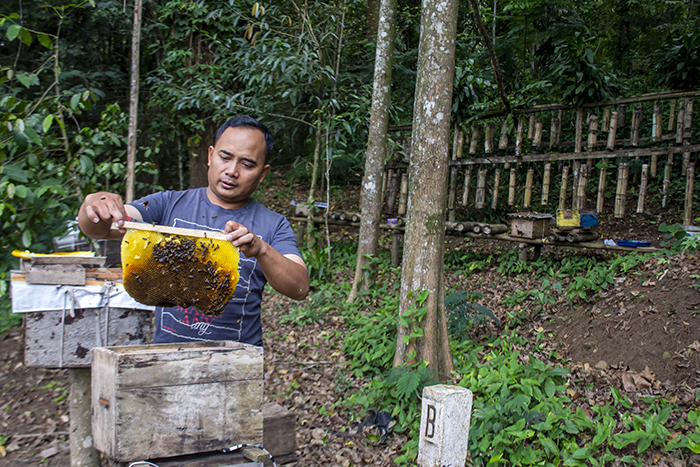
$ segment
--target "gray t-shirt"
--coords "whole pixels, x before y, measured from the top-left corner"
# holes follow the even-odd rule
[[[300,255],[292,228],[285,217],[252,200],[244,207],[237,209],[226,209],[209,202],[205,187],[183,191],[169,191],[152,194],[131,203],[141,214],[145,222],[201,230],[222,231],[227,221],[234,220],[247,228],[283,255],[291,254]],[[239,265],[239,279],[234,295],[221,316],[213,317],[199,312],[193,307],[185,309],[178,307],[156,308],[154,343],[169,343],[193,341],[230,340],[262,346],[262,330],[260,317],[262,294],[266,279],[255,258],[248,258],[241,253]]]

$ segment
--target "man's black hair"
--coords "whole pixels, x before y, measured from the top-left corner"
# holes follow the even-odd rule
[[[254,118],[246,115],[239,115],[230,119],[219,128],[216,135],[215,145],[226,129],[238,127],[245,127],[258,129],[263,133],[265,142],[265,162],[267,162],[271,156],[273,151],[273,135],[267,127]]]

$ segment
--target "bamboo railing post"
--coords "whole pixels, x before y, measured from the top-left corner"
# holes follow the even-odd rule
[[[393,169],[389,169],[388,172],[387,177],[389,181],[388,184],[388,190],[386,211],[390,216],[393,214],[398,186],[398,182],[396,173]]]
[[[578,189],[581,170],[581,159],[577,159],[573,161],[572,174],[572,206],[576,205],[576,200]],[[574,206],[573,209],[577,209]]]
[[[498,196],[500,181],[500,173],[501,169],[499,168],[498,167],[495,171],[494,178],[493,195],[491,208],[495,210],[497,208],[498,200]]]
[[[686,173],[687,175],[686,188],[684,210],[684,225],[691,225],[692,219],[692,202],[694,187],[694,173],[695,163],[688,163],[688,167]]]
[[[623,128],[626,124],[626,108],[627,108],[626,104],[620,104],[618,108],[618,121],[617,128],[619,129]]]
[[[555,147],[558,143],[559,137],[558,133],[559,129],[559,120],[555,117],[553,117],[551,121],[550,132],[550,143],[549,147],[551,148]]]
[[[606,147],[607,151],[613,151],[615,147],[616,143],[616,135],[618,120],[618,112],[613,110],[612,114],[609,129]]]
[[[641,180],[638,199],[637,209],[637,213],[643,213],[644,211],[645,198],[647,186],[649,168],[648,164],[643,164],[642,167]]]
[[[662,208],[666,208],[668,201],[668,194],[673,163],[673,154],[669,154],[667,160],[664,170],[664,176],[662,194],[663,192],[662,203]]]
[[[596,212],[600,214],[604,208],[604,194],[606,181],[607,169],[607,161],[603,161],[599,176],[599,180],[597,197],[596,208]],[[616,112],[613,113],[613,118],[616,119]]]
[[[605,108],[603,112],[603,116],[602,121],[601,130],[606,132],[609,131],[609,128],[611,116],[611,112],[610,108]]]
[[[582,144],[583,122],[583,109],[577,109],[576,117],[575,136],[575,152],[578,153],[582,152]]]
[[[535,122],[535,114],[530,114],[529,119],[527,138],[531,140],[533,139]]]
[[[653,123],[652,132],[652,137],[654,142],[661,142],[662,138],[663,128],[662,116],[661,101],[657,99],[654,103]],[[650,170],[650,174],[652,177],[656,177],[657,171],[658,156],[654,154],[651,157]]]
[[[486,177],[487,169],[479,169],[477,177],[477,184],[475,200],[475,207],[478,209],[483,209],[485,202],[485,193]]]
[[[595,147],[597,143],[598,125],[598,117],[595,115],[591,115],[589,119],[589,127],[587,143],[587,152],[591,152],[595,150]],[[587,162],[589,173],[592,171],[593,163],[593,159],[588,159]]]
[[[508,124],[507,119],[504,119],[501,126],[501,130],[498,149],[501,150],[507,149],[508,141]]]
[[[471,165],[466,168],[465,174],[464,187],[463,191],[462,204],[464,206],[468,205],[470,188],[472,169]]]
[[[633,111],[631,127],[631,134],[630,141],[631,145],[635,147],[639,145],[640,137],[640,129],[643,109],[642,105],[638,105],[640,106],[635,107]],[[633,183],[638,183],[639,179],[639,172],[636,172],[634,178]],[[634,158],[639,160],[639,155]]]
[[[639,130],[641,122],[642,112],[643,109],[641,105],[634,108],[633,112],[631,128],[631,133],[630,142],[632,146],[639,146]]]
[[[400,217],[405,216],[406,212],[408,193],[408,175],[405,171],[401,176],[400,195],[399,199],[398,216]]]
[[[569,171],[569,166],[564,166],[562,173],[562,179],[560,189],[559,205],[559,209],[564,209],[566,202],[566,196],[567,186]]]
[[[685,109],[685,104],[680,104],[678,111],[678,115],[676,129],[676,144],[682,144],[684,139],[684,131]]]
[[[673,130],[675,122],[674,121],[676,105],[677,101],[676,99],[672,99],[670,102],[669,121],[667,129],[669,132]]]
[[[508,203],[511,207],[515,204],[516,184],[516,168],[511,166],[510,170],[509,189]]]
[[[559,144],[560,142],[560,138],[562,129],[563,115],[563,111],[561,108],[558,112],[557,123],[558,127],[557,127],[555,144]]]
[[[584,209],[586,202],[586,192],[588,177],[588,165],[581,165],[580,170],[579,179],[575,198],[574,196],[573,209],[579,210]]]
[[[485,139],[485,153],[488,154],[493,153],[494,149],[495,127],[495,122],[486,122]]]
[[[470,146],[469,153],[470,155],[476,154],[478,146],[478,144],[481,134],[481,125],[478,125],[478,124],[473,126]]]
[[[526,179],[526,183],[524,193],[524,199],[523,208],[529,208],[531,203],[532,190],[534,175],[534,168],[529,168],[527,174]]]
[[[450,167],[450,183],[448,197],[448,222],[454,222],[455,218],[455,206],[457,186],[457,166]],[[462,157],[463,143],[464,137],[457,124],[455,125],[453,141],[452,160],[456,160]]]
[[[621,162],[618,166],[618,171],[617,186],[615,204],[615,210],[614,214],[615,218],[621,218],[624,216],[626,199],[627,186],[629,166],[629,162]]]
[[[541,145],[543,129],[543,125],[542,121],[538,119],[539,120],[535,120],[535,127],[533,141],[533,146],[538,147]]]
[[[542,194],[541,203],[543,205],[547,205],[548,201],[550,186],[551,170],[552,164],[549,160],[545,165],[543,180]]]
[[[693,101],[689,99],[685,99],[684,125],[683,136],[683,145],[689,145],[690,143],[692,121]],[[689,165],[690,159],[690,152],[685,152],[683,155],[683,171],[686,172]]]
[[[661,101],[657,99],[654,103],[653,124],[652,132],[653,142],[660,142],[662,137],[663,125],[662,118]]]
[[[522,119],[518,119],[516,134],[515,151],[515,156],[518,157],[522,156],[523,134],[523,130],[524,122]]]

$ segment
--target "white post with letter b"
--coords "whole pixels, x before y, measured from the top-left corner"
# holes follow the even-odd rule
[[[471,391],[462,387],[446,385],[427,386],[423,389],[419,449],[417,463],[419,467],[464,467],[467,454],[467,448],[473,396]]]

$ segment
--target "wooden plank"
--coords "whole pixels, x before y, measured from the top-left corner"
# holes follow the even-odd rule
[[[152,349],[161,345],[147,346],[145,350],[124,348],[117,353],[124,353],[119,356],[119,377],[118,382],[120,389],[148,388],[181,384],[184,380],[191,384],[201,384],[222,381],[235,381],[253,379],[262,379],[262,348],[243,344],[231,342],[235,345],[217,348],[204,345],[193,349],[180,347],[175,343],[168,353],[161,348]]]
[[[47,264],[43,265],[32,265],[26,268],[26,279],[27,283],[38,284],[61,285],[84,286],[86,282],[86,275],[85,270],[80,264]]]
[[[164,234],[187,236],[201,238],[208,238],[222,240],[226,240],[226,235],[221,232],[211,231],[207,231],[192,229],[179,228],[167,226],[155,225],[144,222],[124,222],[121,228],[135,230],[141,230],[152,231]],[[116,223],[112,225],[112,229],[119,229],[119,227]]]
[[[84,256],[75,256],[53,255],[48,256],[32,256],[29,260],[30,264],[37,265],[62,264],[63,265],[91,265],[100,266],[105,265],[106,257],[102,256],[96,256],[92,257]]]

